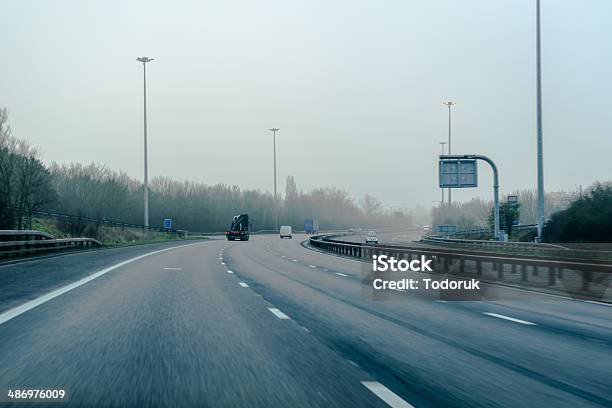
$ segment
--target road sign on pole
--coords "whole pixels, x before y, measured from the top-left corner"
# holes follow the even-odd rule
[[[167,218],[163,220],[163,228],[166,229],[172,229],[172,219]]]
[[[440,169],[439,173],[440,177],[439,183],[441,188],[464,188],[477,187],[477,163],[475,159],[441,159],[439,163]]]
[[[481,155],[439,155],[440,183],[440,188],[452,188],[477,187],[477,173],[476,160],[482,160],[488,163],[491,167],[493,171],[494,207],[494,235],[496,239],[501,239],[500,231],[499,210],[499,185],[497,168],[494,162],[488,157]]]
[[[458,230],[457,229],[456,225],[443,224],[438,226],[437,229],[439,233],[445,233],[452,234],[456,232]]]

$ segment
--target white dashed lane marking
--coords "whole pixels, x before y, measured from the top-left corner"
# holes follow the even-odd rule
[[[414,406],[410,404],[394,393],[382,384],[378,382],[374,381],[362,381],[361,383],[373,393],[386,403],[393,408],[414,408]]]
[[[247,284],[243,282],[239,282],[239,285],[242,287],[248,287],[248,284]]]
[[[309,267],[314,269],[317,268],[315,265],[309,265]]]
[[[182,268],[178,267],[165,267],[162,269],[167,270],[182,270]]]
[[[493,317],[494,317],[514,322],[526,325],[535,325],[537,324],[531,322],[518,319],[494,313],[484,312],[482,313],[484,314]]]
[[[346,277],[348,277],[348,275],[343,273],[336,272],[335,274],[339,276]]]
[[[231,270],[228,270],[227,273],[231,274],[235,273]]]
[[[282,319],[290,319],[290,317],[278,309],[276,308],[268,308],[277,318]]]

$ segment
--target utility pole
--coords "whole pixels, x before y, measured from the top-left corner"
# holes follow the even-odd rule
[[[448,154],[449,156],[452,152],[451,147],[451,107],[455,105],[456,105],[456,103],[451,101],[446,101],[442,104],[448,107]],[[451,190],[449,187],[448,192],[448,205],[450,206],[452,205]]]
[[[540,14],[540,0],[536,0],[536,53],[537,73],[536,77],[537,85],[537,177],[538,199],[538,225],[537,229],[538,237],[538,242],[541,242],[545,216],[544,211],[544,180],[543,157],[543,136],[542,113],[542,91],[541,68],[541,37]]]
[[[136,59],[137,61],[142,62],[143,66],[144,102],[144,226],[149,228],[149,219],[148,196],[148,163],[147,140],[147,110],[146,103],[147,99],[146,88],[146,63],[150,62],[154,60],[153,58],[141,57]]]
[[[444,189],[441,189],[441,196],[440,207],[443,207],[444,205]],[[444,145],[448,142],[439,142],[439,143],[441,146],[441,154],[443,155],[445,154],[444,147]]]
[[[278,225],[277,202],[277,189],[276,166],[276,142],[275,144],[276,136],[276,132],[280,130],[277,128],[268,129],[273,132],[273,145],[274,167],[274,209],[275,229],[277,230],[279,229]]]

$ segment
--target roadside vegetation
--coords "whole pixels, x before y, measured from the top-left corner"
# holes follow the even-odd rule
[[[543,233],[544,242],[553,243],[612,243],[612,185],[608,183],[596,183],[586,189],[573,192],[550,192],[545,195],[545,213],[549,215]],[[486,227],[493,230],[493,202],[488,200],[474,199],[464,203],[455,203],[432,209],[433,226],[446,224],[456,225],[459,230],[477,229]],[[517,224],[537,224],[537,196],[534,190],[520,190],[510,194],[518,196],[518,204],[510,204],[504,200],[500,204],[500,229],[506,231],[511,241],[532,242],[535,237],[535,230],[514,230]],[[490,234],[473,234],[470,239],[491,239]],[[582,249],[594,248],[592,245]],[[609,246],[600,248],[609,250]],[[579,244],[571,247],[580,248]]]
[[[103,223],[78,219],[84,217],[100,221],[109,220],[138,225],[143,224],[143,186],[140,181],[99,164],[82,164],[78,163],[45,165],[38,150],[12,134],[6,109],[0,109],[0,229],[42,229],[58,236],[87,236],[112,241],[129,241],[143,238],[137,232],[106,227]],[[188,180],[180,181],[164,177],[151,179],[149,190],[150,226],[161,227],[164,218],[171,218],[175,229],[203,232],[225,231],[236,213],[249,213],[254,230],[269,230],[274,228],[274,199],[270,192],[258,190],[244,190],[235,185],[218,184],[212,185]],[[346,191],[335,188],[319,188],[308,191],[299,190],[293,177],[289,176],[286,181],[285,195],[281,194],[278,204],[279,225],[291,225],[297,230],[302,230],[304,218],[318,218],[321,229],[341,229],[353,227],[399,227],[412,224],[412,214],[407,211],[385,211],[381,202],[368,194],[360,200],[352,199]],[[76,218],[51,221],[40,219],[39,211],[67,214]]]
[[[588,192],[571,203],[567,208],[552,215],[547,223],[543,232],[544,240],[548,242],[591,243],[612,243],[612,184],[595,184]]]

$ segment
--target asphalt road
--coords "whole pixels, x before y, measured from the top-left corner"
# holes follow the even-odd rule
[[[0,266],[0,390],[20,388],[66,388],[70,394],[70,402],[56,406],[86,406],[335,407],[573,407],[612,406],[612,307],[537,294],[535,300],[516,302],[439,302],[399,293],[395,301],[372,301],[362,294],[360,262],[305,249],[300,243],[306,237],[296,236],[291,241],[263,235],[244,243],[216,240],[83,253]]]

